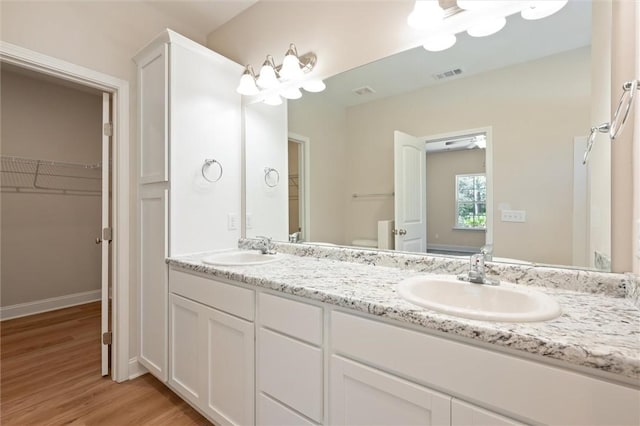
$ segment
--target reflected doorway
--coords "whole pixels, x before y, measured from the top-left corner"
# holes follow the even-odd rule
[[[303,241],[306,237],[305,224],[305,141],[294,138],[289,138],[287,151],[288,155],[288,208],[289,226],[288,230],[289,236],[289,240],[293,242]]]

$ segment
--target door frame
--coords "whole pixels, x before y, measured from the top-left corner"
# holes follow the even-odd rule
[[[288,132],[288,141],[292,141],[301,145],[302,160],[299,164],[299,168],[303,171],[299,176],[299,184],[301,183],[303,196],[299,203],[303,211],[301,227],[302,229],[302,234],[301,236],[303,241],[312,241],[310,226],[310,189],[311,181],[310,177],[311,166],[310,168],[311,149],[310,138],[292,132]]]
[[[485,158],[485,172],[487,188],[486,223],[485,245],[492,245],[494,240],[494,191],[493,186],[494,182],[493,173],[493,143],[492,126],[486,126],[477,128],[467,129],[419,137],[425,141],[425,144],[433,140],[437,139],[454,138],[477,133],[485,133],[486,137]]]
[[[129,153],[129,82],[88,68],[33,51],[4,41],[0,41],[0,63],[6,63],[110,93],[113,100],[113,134],[112,138],[113,154],[112,193],[112,226],[114,230],[112,245],[112,263],[111,267],[113,296],[112,309],[112,380],[119,382],[129,380],[129,295],[130,253],[129,244],[130,240],[129,199],[130,192]]]

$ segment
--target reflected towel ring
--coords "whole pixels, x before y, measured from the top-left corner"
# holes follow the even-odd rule
[[[583,159],[583,165],[586,165],[596,137],[597,133],[608,133],[610,130],[610,123],[604,123],[600,125],[591,128],[589,137],[588,138],[587,145]]]
[[[628,118],[636,91],[639,90],[638,84],[639,80],[634,80],[623,83],[623,92],[616,110],[611,124],[609,134],[612,141],[617,137],[624,127]],[[620,113],[624,108],[624,113],[621,122],[619,118]]]
[[[265,175],[264,179],[267,186],[272,188],[278,185],[280,178],[279,172],[275,169],[270,167],[265,167],[264,169]],[[272,183],[269,182],[271,181]]]
[[[223,168],[220,162],[214,159],[205,159],[204,163],[201,170],[203,178],[207,181],[213,183],[218,182],[221,178],[223,174]],[[217,175],[210,173],[211,165],[217,165],[218,169]],[[216,176],[214,177],[207,177],[210,176]]]

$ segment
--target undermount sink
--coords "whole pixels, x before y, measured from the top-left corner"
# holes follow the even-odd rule
[[[398,292],[402,298],[414,304],[440,312],[465,318],[492,321],[517,322],[528,322],[549,320],[558,317],[561,313],[560,305],[551,297],[538,291],[526,288],[517,288],[512,284],[502,284],[498,286],[475,284],[458,280],[455,276],[441,275],[421,275],[404,280],[398,284]]]
[[[202,262],[212,265],[223,266],[232,266],[259,265],[274,262],[282,259],[282,254],[263,254],[258,250],[232,250],[215,253],[202,259]]]

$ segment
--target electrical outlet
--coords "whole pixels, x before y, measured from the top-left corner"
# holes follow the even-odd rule
[[[504,222],[526,222],[526,211],[522,210],[502,210],[501,215],[501,220]]]
[[[253,224],[252,215],[251,213],[246,213],[246,229],[251,229],[253,228]]]
[[[238,229],[238,225],[239,219],[237,214],[228,213],[227,220],[228,230],[236,230]]]

